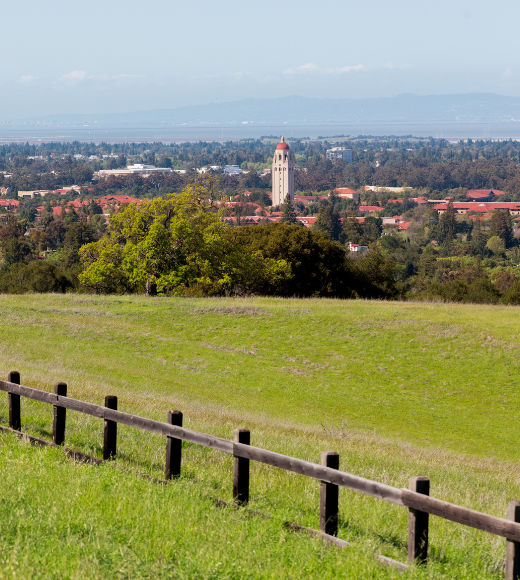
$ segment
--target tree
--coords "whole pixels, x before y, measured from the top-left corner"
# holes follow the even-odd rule
[[[503,241],[506,248],[512,247],[514,240],[513,234],[512,219],[509,210],[497,210],[492,213],[490,228],[490,237],[499,236]]]
[[[31,254],[31,248],[23,236],[21,237],[13,237],[6,240],[2,245],[2,256],[3,260],[2,267],[3,271],[8,271],[13,264],[29,261]]]
[[[143,291],[182,295],[218,295],[247,293],[264,281],[273,282],[291,277],[290,268],[286,260],[264,258],[260,252],[249,251],[226,234],[229,228],[221,219],[214,202],[221,196],[214,189],[214,181],[209,177],[205,177],[184,189],[183,194],[175,194],[145,202],[140,205],[129,205],[111,218],[107,235],[95,243],[87,244],[81,248],[80,253],[85,269],[80,275],[80,280],[83,285],[97,292],[130,292]]]
[[[495,235],[490,238],[485,246],[489,249],[495,254],[503,254],[506,248],[504,241],[501,237]]]
[[[284,223],[290,225],[295,225],[299,223],[296,216],[296,212],[292,201],[288,193],[282,205],[282,215],[279,223]]]
[[[382,219],[371,216],[366,216],[363,225],[363,235],[366,242],[368,243],[377,241],[381,237],[382,229]]]
[[[92,200],[88,208],[89,214],[90,215],[103,214],[103,210],[101,206],[96,200]]]
[[[363,228],[356,216],[355,212],[352,214],[350,214],[344,218],[343,223],[343,237],[346,243],[351,243],[358,244],[362,241],[363,235]]]
[[[341,233],[341,224],[339,212],[335,210],[332,202],[328,202],[321,205],[319,211],[317,219],[312,230],[324,232],[333,240],[338,241]]]
[[[452,200],[450,200],[447,205],[447,207],[443,214],[440,217],[437,227],[437,236],[439,241],[442,242],[455,239],[456,235],[457,229],[456,213],[454,209]]]
[[[37,214],[37,211],[35,207],[24,207],[19,213],[19,217],[21,220],[25,220],[29,223],[33,223],[35,219]]]
[[[482,223],[480,218],[481,214],[477,214],[475,219],[473,225],[471,232],[471,244],[479,254],[485,253],[486,244],[488,239],[486,235],[482,230]]]
[[[70,208],[65,214],[64,218],[64,222],[68,225],[79,221],[79,219],[78,215],[74,209]]]

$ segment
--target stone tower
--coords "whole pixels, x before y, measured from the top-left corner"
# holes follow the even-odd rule
[[[285,142],[283,135],[281,141],[277,146],[273,157],[272,176],[272,206],[280,206],[284,201],[288,194],[291,200],[294,200],[294,159],[289,147]]]

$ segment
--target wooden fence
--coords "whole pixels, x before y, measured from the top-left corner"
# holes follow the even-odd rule
[[[9,430],[21,431],[21,396],[53,405],[53,444],[61,445],[65,442],[66,408],[104,419],[103,461],[113,459],[117,456],[117,423],[122,424],[166,436],[165,479],[169,480],[181,475],[182,440],[226,453],[234,457],[233,484],[233,498],[237,505],[245,505],[249,499],[249,467],[252,460],[300,474],[320,481],[320,531],[288,523],[289,528],[307,530],[343,547],[349,544],[335,537],[338,531],[338,508],[339,486],[408,508],[409,512],[408,551],[408,563],[426,564],[428,559],[429,514],[507,538],[505,576],[507,580],[520,580],[520,501],[511,501],[507,507],[507,519],[492,516],[434,498],[429,495],[429,479],[425,477],[411,477],[409,489],[401,489],[339,471],[339,455],[334,451],[324,451],[321,456],[321,465],[251,446],[249,429],[236,429],[233,441],[188,429],[182,427],[182,412],[169,410],[166,423],[117,411],[117,396],[105,397],[105,407],[67,397],[67,384],[58,382],[51,393],[20,385],[19,372],[10,372],[7,381],[0,381],[0,390],[9,393]],[[381,562],[405,569],[405,565],[380,556]],[[96,458],[69,450],[70,455],[99,462]],[[41,443],[49,443],[35,438],[26,436]]]

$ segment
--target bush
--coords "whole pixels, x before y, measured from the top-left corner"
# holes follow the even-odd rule
[[[496,287],[486,278],[480,278],[468,284],[461,280],[453,280],[443,284],[435,283],[431,283],[426,288],[417,298],[421,300],[439,300],[451,302],[479,303],[492,304],[499,302],[500,294]]]
[[[503,295],[501,300],[504,304],[515,305],[520,305],[520,280],[515,281],[510,287]]]
[[[460,280],[454,280],[443,284],[435,282],[430,283],[420,295],[416,296],[417,299],[422,300],[436,300],[454,302],[465,302],[468,290],[468,285],[464,282]]]
[[[481,278],[472,282],[468,287],[468,291],[464,302],[492,304],[498,303],[500,296],[500,294],[496,287],[491,282],[491,281],[485,278]]]
[[[16,263],[11,266],[8,273],[3,276],[0,280],[0,293],[21,294],[29,292],[41,293],[56,292],[63,293],[74,287],[72,280],[56,265],[46,261],[41,261],[37,260],[28,264],[20,263]]]

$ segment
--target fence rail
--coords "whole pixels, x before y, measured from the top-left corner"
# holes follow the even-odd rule
[[[105,407],[67,397],[66,383],[56,383],[54,394],[21,385],[19,372],[10,372],[7,381],[0,381],[0,390],[9,394],[9,428],[21,432],[21,411],[20,396],[53,405],[53,443],[59,445],[65,442],[66,409],[94,416],[104,420],[104,437],[103,460],[115,459],[117,452],[117,423],[166,436],[166,480],[181,475],[182,441],[190,442],[234,456],[233,498],[238,504],[246,504],[249,499],[249,464],[251,460],[269,465],[321,481],[320,506],[320,533],[329,536],[336,536],[338,529],[338,487],[344,487],[409,509],[409,528],[408,563],[426,563],[428,558],[428,546],[429,514],[490,533],[507,539],[506,560],[506,580],[520,580],[520,502],[512,501],[507,506],[507,519],[496,517],[443,501],[429,496],[429,479],[424,477],[413,477],[410,481],[410,489],[401,489],[340,471],[338,453],[330,451],[323,452],[320,465],[256,447],[250,445],[250,432],[246,429],[237,429],[233,441],[182,427],[182,412],[169,410],[166,423],[130,414],[117,410],[117,397],[109,396],[105,398]],[[297,528],[306,529],[293,524]]]

